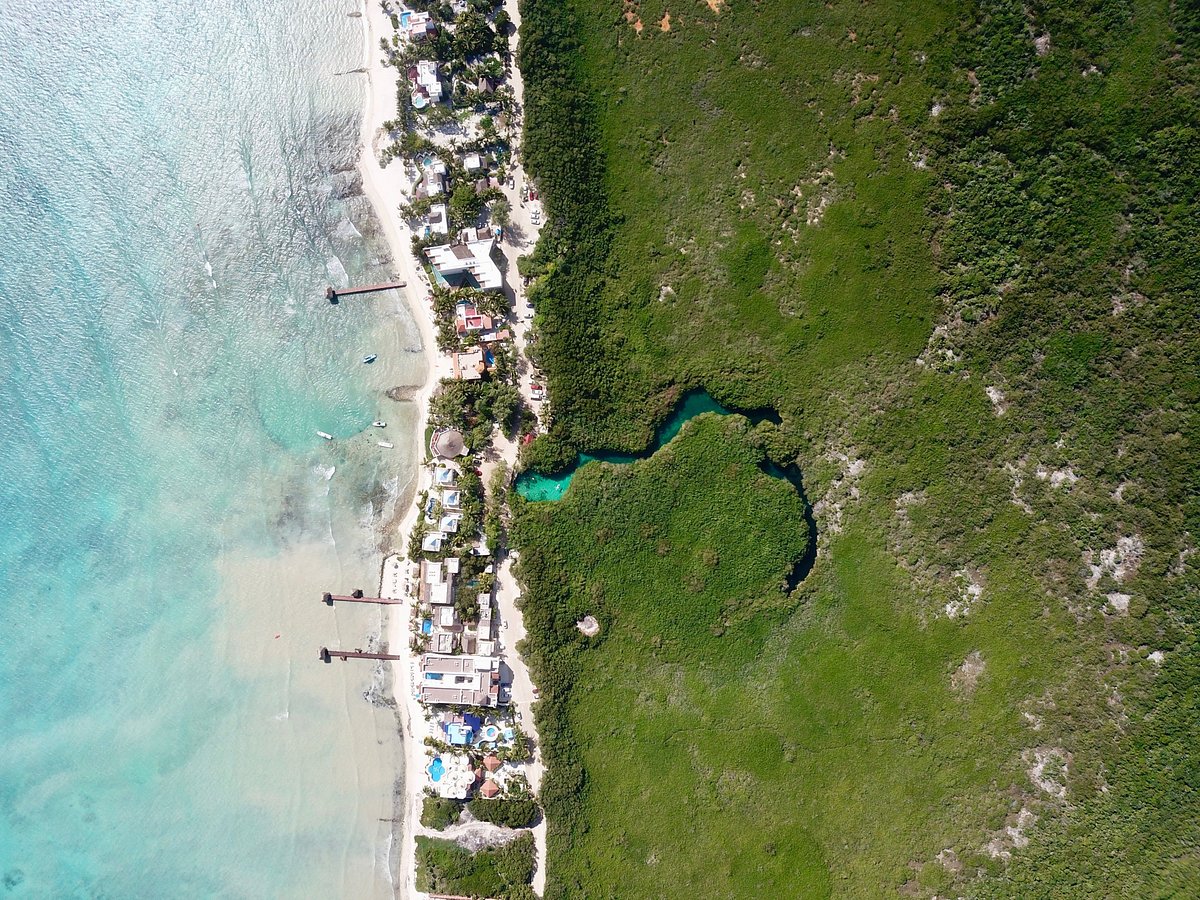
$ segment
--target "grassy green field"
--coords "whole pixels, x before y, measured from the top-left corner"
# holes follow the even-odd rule
[[[527,87],[526,160],[542,188],[550,224],[532,261],[539,343],[556,419],[527,460],[565,458],[564,449],[642,451],[682,390],[702,387],[731,408],[774,407],[782,419],[741,436],[705,419],[643,464],[583,468],[558,506],[515,503],[533,670],[545,695],[537,714],[550,770],[543,796],[549,827],[548,897],[928,896],[945,891],[1000,896],[1182,896],[1199,881],[1196,640],[1199,586],[1196,567],[1200,313],[1200,16],[1184,4],[1097,1],[1067,5],[738,2],[728,4],[526,0],[520,54]],[[726,456],[763,453],[801,466],[822,549],[811,575],[789,596],[775,575],[801,552],[806,532],[785,483],[732,466]],[[573,625],[590,611],[606,629],[593,645]]]

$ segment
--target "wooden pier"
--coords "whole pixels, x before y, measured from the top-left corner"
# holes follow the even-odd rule
[[[366,597],[361,589],[357,589],[350,595],[337,595],[326,591],[322,597],[322,601],[329,606],[333,606],[335,601],[342,602],[362,603],[384,605],[403,605],[405,601],[401,600],[375,597]]]
[[[406,282],[394,282],[337,290],[331,285],[326,288],[325,295],[329,302],[336,305],[341,297],[378,292],[395,289],[400,289],[406,287]]]
[[[344,661],[350,659],[365,659],[389,661],[403,660],[404,656],[376,653],[363,652],[358,650],[350,651],[331,650],[325,647],[320,647],[319,658],[326,663],[330,663],[333,657],[338,657]]]

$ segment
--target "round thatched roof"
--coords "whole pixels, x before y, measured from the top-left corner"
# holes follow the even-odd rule
[[[453,458],[462,454],[465,449],[464,437],[459,430],[451,428],[443,428],[435,431],[431,437],[430,444],[431,451],[437,456],[445,458]]]

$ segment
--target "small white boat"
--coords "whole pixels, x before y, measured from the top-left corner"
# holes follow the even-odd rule
[[[369,354],[363,357],[362,362],[365,364],[373,363],[377,358],[377,354]]]
[[[376,421],[372,423],[374,427],[381,428],[385,428],[387,425],[387,423],[383,421]]]
[[[390,442],[384,441],[380,441],[376,443],[380,447],[387,449],[394,449],[394,444]]]
[[[318,436],[326,440],[333,440],[333,435],[322,431],[317,431]]]

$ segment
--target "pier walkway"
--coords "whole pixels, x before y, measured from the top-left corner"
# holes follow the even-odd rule
[[[389,661],[403,660],[404,656],[358,651],[360,650],[351,651],[331,650],[325,647],[320,647],[319,657],[324,663],[329,663],[333,657],[338,657],[344,661],[350,659],[365,659]]]
[[[362,603],[382,605],[402,605],[407,601],[403,600],[364,596],[362,589],[354,590],[351,595],[338,595],[327,592],[323,593],[322,600],[326,605],[333,606],[335,602],[343,602]]]
[[[338,290],[331,285],[326,288],[325,295],[331,304],[337,304],[340,297],[378,292],[406,287],[406,282],[397,282],[377,284]]]

